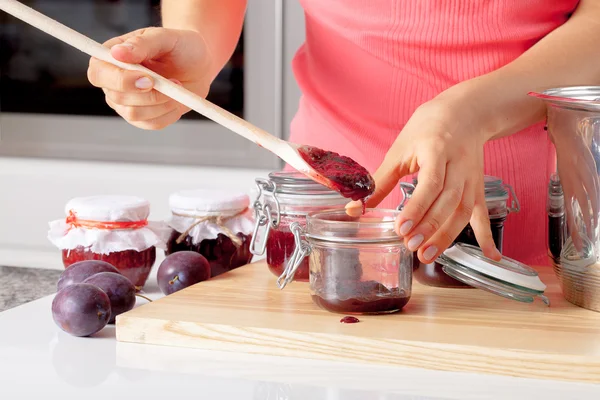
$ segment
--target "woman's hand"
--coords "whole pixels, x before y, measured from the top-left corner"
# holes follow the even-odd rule
[[[107,41],[104,45],[110,48],[113,57],[122,62],[140,64],[185,87],[204,98],[207,94],[215,74],[210,54],[202,36],[197,32],[189,30],[180,30],[160,28],[145,28]],[[107,104],[132,125],[142,129],[153,130],[163,129],[179,120],[189,109],[154,89],[152,79],[140,72],[124,70],[111,64],[92,58],[89,65],[88,78],[92,85],[100,88],[104,91]]]
[[[426,264],[433,261],[451,244],[464,228],[470,222],[479,244],[486,256],[498,260],[502,256],[495,246],[491,232],[484,191],[483,150],[485,140],[464,110],[454,110],[446,101],[434,100],[421,106],[413,115],[389,150],[383,162],[374,175],[377,190],[367,201],[367,207],[374,207],[382,201],[404,176],[419,172],[419,184],[396,222],[396,231],[404,240],[409,250],[418,252],[419,259]],[[351,202],[347,208],[356,206]]]

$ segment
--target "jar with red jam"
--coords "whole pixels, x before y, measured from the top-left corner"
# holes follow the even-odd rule
[[[135,285],[138,290],[142,289],[154,265],[156,257],[156,247],[164,248],[168,231],[163,223],[147,221],[151,210],[149,202],[142,198],[131,196],[92,196],[75,198],[69,201],[65,208],[66,218],[50,222],[49,240],[61,250],[64,267],[68,268],[74,263],[85,260],[101,260],[109,263],[115,267]]]
[[[357,217],[349,216],[345,209],[312,213],[307,216],[305,229],[298,223],[292,224],[291,228],[298,246],[297,256],[288,265],[278,286],[282,289],[293,279],[304,259],[309,261],[310,293],[314,303],[321,308],[334,313],[351,314],[383,314],[401,311],[410,300],[412,287],[412,254],[405,246],[394,230],[394,223],[400,211],[368,208],[363,215]]]
[[[262,256],[266,252],[266,259],[269,269],[275,276],[280,277],[291,258],[295,257],[295,239],[290,227],[294,222],[304,226],[306,222],[306,215],[311,212],[335,208],[342,208],[348,203],[348,199],[336,192],[296,171],[271,172],[268,179],[257,179],[258,195],[254,205],[255,213],[255,227],[250,248],[253,255]],[[299,281],[309,281],[309,271],[308,260],[303,260],[298,267],[294,280]]]
[[[502,252],[504,232],[504,224],[507,218],[510,213],[519,212],[520,208],[518,200],[514,191],[510,185],[503,183],[501,179],[493,176],[484,176],[485,188],[485,196],[490,222],[490,226],[494,242],[499,251]],[[471,286],[448,275],[444,271],[438,259],[431,263],[425,264],[421,262],[415,254],[414,257],[414,277],[419,283],[430,286],[446,288],[470,288]],[[479,246],[472,228],[469,223],[455,239],[453,244],[462,243],[474,246]],[[402,209],[411,196],[418,182],[415,178],[412,184],[408,183],[401,183],[401,189],[404,195],[404,199],[398,209]],[[511,199],[510,206],[507,202]]]
[[[208,261],[211,267],[211,277],[217,276],[252,262],[252,255],[249,249],[254,223],[252,212],[249,208],[250,201],[248,194],[213,190],[184,190],[170,194],[169,201],[171,215],[167,223],[172,230],[167,243],[166,255],[181,251],[194,251],[204,256]]]

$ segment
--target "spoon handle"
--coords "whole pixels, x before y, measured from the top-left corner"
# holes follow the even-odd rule
[[[91,56],[124,69],[142,72],[154,79],[154,88],[160,92],[243,137],[277,154],[278,148],[282,141],[276,137],[212,103],[179,85],[178,85],[141,65],[124,63],[113,58],[108,48],[80,33],[15,0],[0,0],[0,9],[54,37],[66,43]]]

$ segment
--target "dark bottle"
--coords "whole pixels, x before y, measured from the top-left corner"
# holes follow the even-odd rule
[[[550,255],[556,260],[559,260],[562,248],[567,236],[564,202],[564,196],[560,180],[557,174],[553,174],[550,178],[548,188],[547,208],[548,218],[548,224],[547,228],[548,236],[548,250]]]

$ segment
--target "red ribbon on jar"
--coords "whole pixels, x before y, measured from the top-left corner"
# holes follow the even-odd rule
[[[149,224],[147,220],[133,221],[116,221],[112,222],[106,221],[96,221],[79,219],[71,209],[66,219],[66,223],[70,226],[69,230],[75,228],[101,229],[106,230],[120,230],[137,229],[145,227]]]

